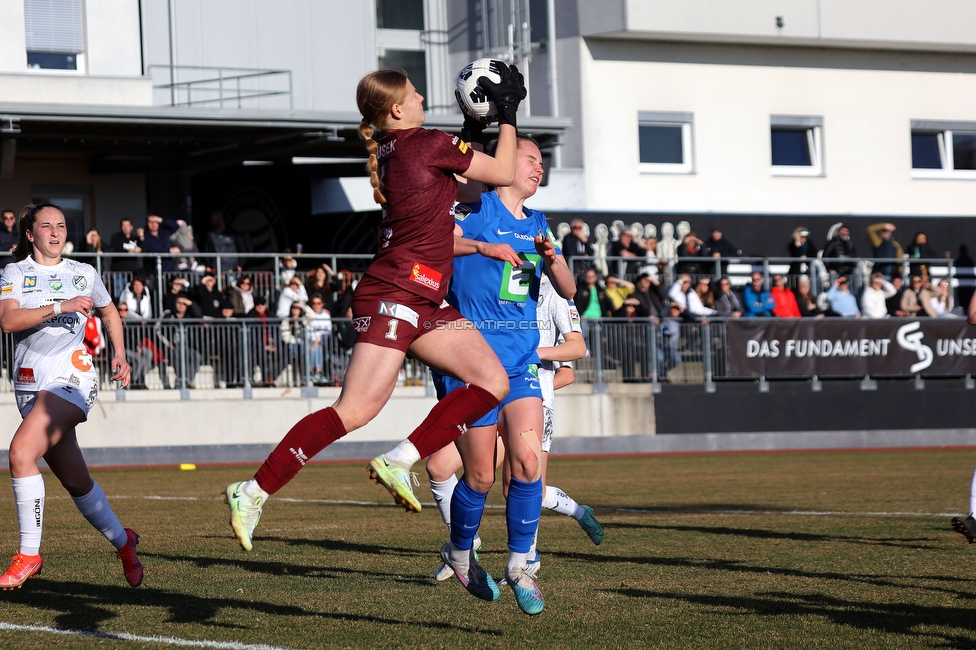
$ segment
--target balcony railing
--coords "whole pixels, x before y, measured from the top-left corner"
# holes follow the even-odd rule
[[[203,105],[241,108],[250,100],[273,97],[286,98],[289,111],[293,106],[291,70],[280,70],[195,66],[150,65],[149,74],[154,80],[153,88],[155,105],[186,106]]]

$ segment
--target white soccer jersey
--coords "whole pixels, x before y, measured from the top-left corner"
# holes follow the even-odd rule
[[[52,379],[63,374],[67,365],[74,372],[96,374],[92,362],[84,347],[84,328],[87,314],[72,312],[59,315],[32,328],[13,334],[15,349],[15,390],[34,391]],[[21,308],[36,308],[68,300],[81,295],[92,297],[94,307],[104,307],[113,302],[95,269],[90,265],[67,259],[54,266],[40,266],[30,256],[20,262],[8,264],[0,277],[0,300],[17,300]]]
[[[543,274],[538,301],[537,312],[540,338],[539,347],[550,347],[556,344],[561,336],[571,331],[582,332],[579,313],[573,301],[564,299],[556,292],[547,276]],[[539,380],[543,395],[543,406],[552,409],[554,398],[554,390],[553,383],[556,370],[560,367],[572,364],[560,362],[542,361],[539,370]]]

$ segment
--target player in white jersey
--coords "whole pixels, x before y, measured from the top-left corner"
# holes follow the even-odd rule
[[[93,266],[61,258],[68,237],[64,215],[58,206],[44,203],[25,207],[20,216],[20,241],[14,251],[15,263],[6,265],[0,278],[0,329],[15,336],[15,397],[23,419],[10,443],[9,462],[20,532],[20,547],[9,569],[0,578],[0,589],[18,588],[31,576],[40,574],[43,562],[39,553],[43,522],[45,484],[37,464],[42,457],[71,496],[84,517],[116,547],[128,583],[135,588],[142,582],[143,570],[135,551],[139,535],[123,527],[109,505],[102,489],[91,477],[76,438],[76,426],[85,420],[97,397],[97,374],[84,345],[85,324],[92,310],[101,318],[112,345],[112,379],[126,386],[130,377],[119,314]]]

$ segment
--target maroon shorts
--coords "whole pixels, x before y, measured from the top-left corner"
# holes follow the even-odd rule
[[[412,342],[424,334],[446,324],[464,318],[457,310],[445,302],[438,304],[391,284],[365,275],[357,286],[353,298],[353,325],[358,333],[357,342],[365,342],[406,352]]]

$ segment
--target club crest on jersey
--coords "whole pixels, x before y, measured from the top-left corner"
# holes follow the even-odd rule
[[[63,288],[63,284],[58,277],[54,277],[49,279],[49,287],[54,291],[59,291]]]
[[[411,269],[411,279],[416,282],[435,290],[439,289],[442,277],[441,273],[416,261]]]
[[[36,287],[36,275],[25,275],[23,284],[23,288],[32,288]]]
[[[73,276],[72,283],[76,290],[80,291],[84,291],[87,286],[87,279],[83,276]]]

